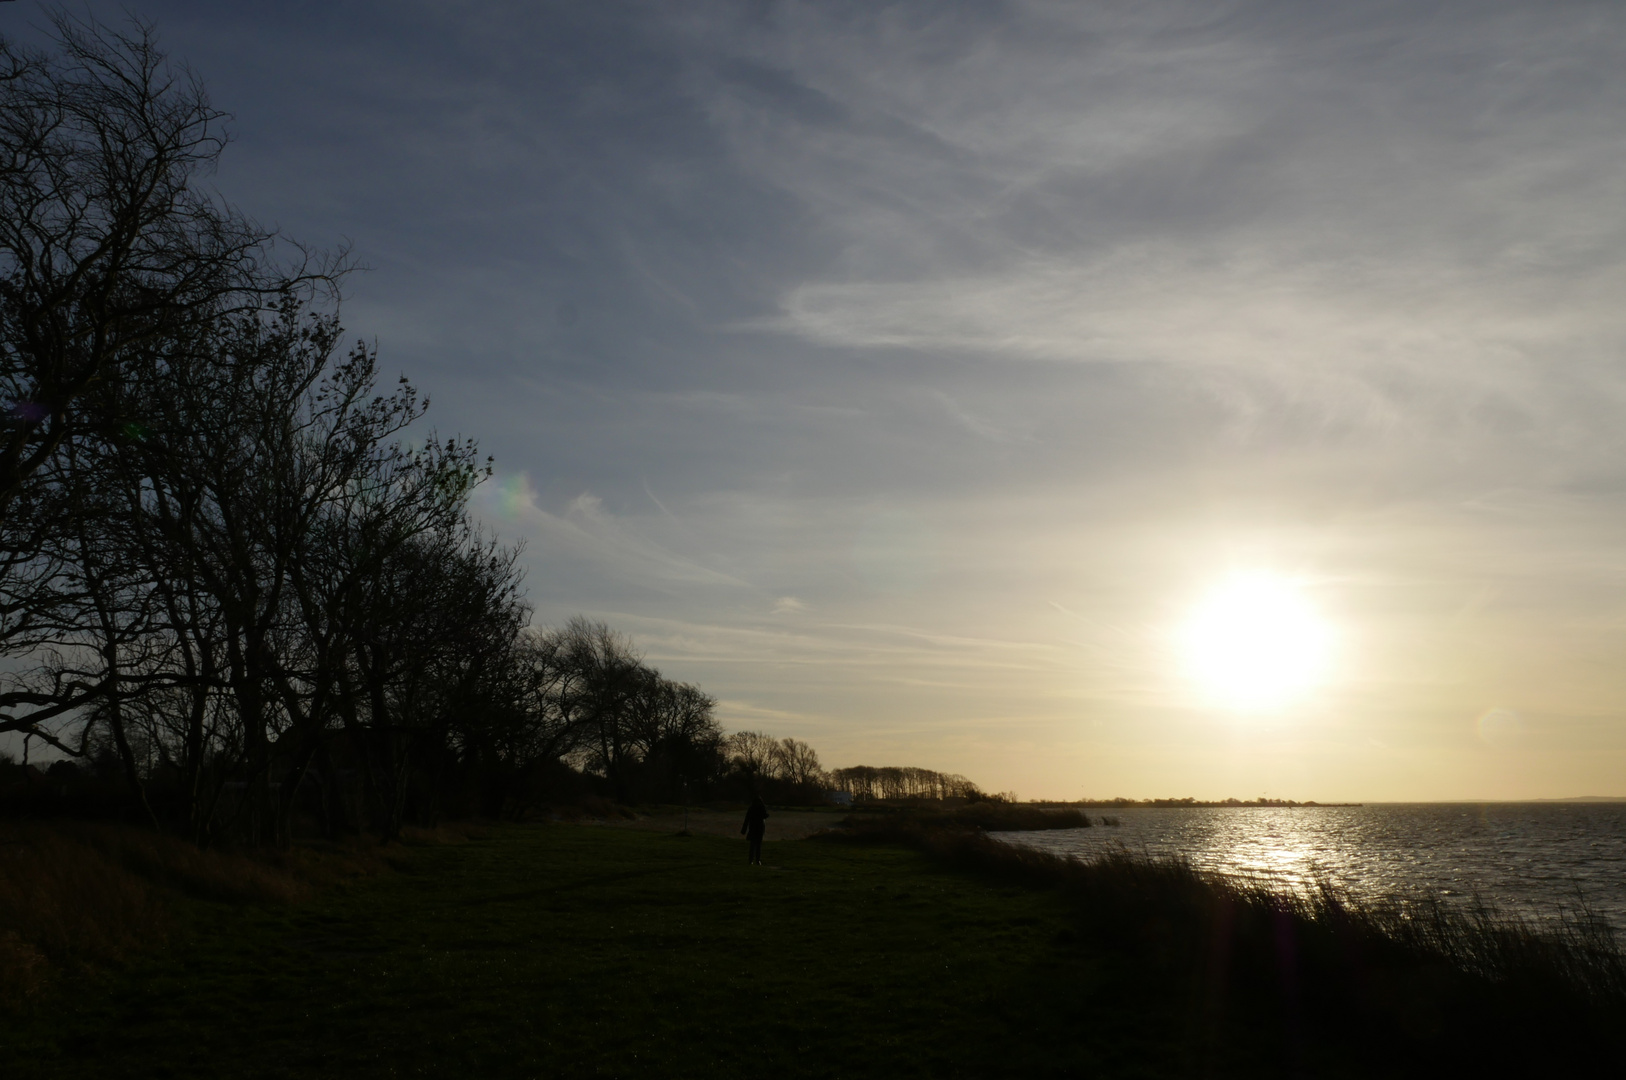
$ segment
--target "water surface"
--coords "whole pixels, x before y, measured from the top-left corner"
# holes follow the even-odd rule
[[[1321,876],[1355,897],[1437,895],[1467,904],[1477,897],[1513,914],[1556,918],[1561,907],[1575,909],[1578,896],[1622,933],[1626,931],[1626,804],[1501,804],[1373,804],[1359,807],[1227,808],[1134,808],[1085,811],[1097,822],[1102,815],[1118,819],[1119,827],[994,834],[1042,850],[1088,858],[1116,847],[1157,856],[1183,856],[1200,869],[1218,873],[1258,876],[1284,888],[1305,888]]]

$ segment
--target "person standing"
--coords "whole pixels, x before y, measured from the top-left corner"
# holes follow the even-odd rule
[[[740,832],[748,837],[749,845],[748,859],[750,864],[761,865],[761,848],[765,830],[765,820],[770,815],[761,797],[753,797]]]

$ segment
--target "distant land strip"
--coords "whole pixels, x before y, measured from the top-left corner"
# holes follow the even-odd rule
[[[1238,807],[1272,808],[1293,807],[1355,807],[1365,805],[1361,803],[1302,801],[1288,799],[1260,798],[1249,800],[1240,800],[1233,798],[1215,801],[1198,800],[1192,797],[1177,798],[1137,799],[1119,797],[1110,799],[1087,799],[1070,802],[1042,802],[1047,806],[1135,808],[1140,807],[1180,807],[1203,808]]]

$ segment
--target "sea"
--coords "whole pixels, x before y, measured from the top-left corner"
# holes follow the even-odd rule
[[[1115,849],[1158,857],[1179,856],[1205,872],[1260,880],[1282,890],[1310,890],[1322,879],[1355,899],[1419,899],[1432,896],[1463,907],[1484,903],[1506,914],[1545,922],[1585,908],[1606,921],[1618,935],[1626,935],[1626,803],[1372,804],[1357,806],[1086,809],[1094,828],[996,833],[999,838],[1054,853],[1090,859]],[[1119,824],[1100,826],[1103,817]]]

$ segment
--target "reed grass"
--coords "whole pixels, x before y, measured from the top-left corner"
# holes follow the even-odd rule
[[[931,816],[855,821],[831,839],[912,846],[948,865],[1008,884],[1058,890],[1071,901],[1080,932],[1106,947],[1132,952],[1171,970],[1184,970],[1216,1024],[1265,1000],[1300,1014],[1305,1028],[1368,1030],[1412,1042],[1415,1056],[1468,1076],[1469,1065],[1495,1076],[1504,1065],[1546,1069],[1561,1061],[1584,1066],[1626,1054],[1626,959],[1611,925],[1579,901],[1540,921],[1509,914],[1484,903],[1452,904],[1435,897],[1360,899],[1324,881],[1309,890],[1290,892],[1271,881],[1204,873],[1183,860],[1117,851],[1089,860],[1051,854],[960,828],[943,828]]]

